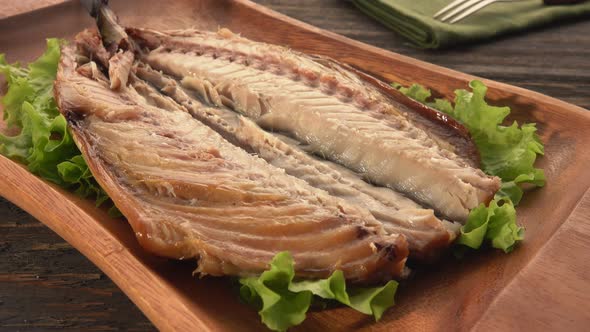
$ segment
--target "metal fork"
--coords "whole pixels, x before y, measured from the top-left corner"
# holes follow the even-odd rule
[[[494,3],[499,2],[512,2],[523,1],[521,0],[456,0],[451,3],[436,13],[432,18],[438,19],[443,22],[446,22],[450,24],[453,24],[482,9]]]

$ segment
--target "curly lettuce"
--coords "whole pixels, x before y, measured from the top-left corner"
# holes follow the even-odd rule
[[[65,118],[59,112],[53,94],[53,83],[56,77],[60,54],[60,47],[63,41],[56,39],[48,39],[46,51],[37,59],[26,67],[22,67],[18,63],[10,64],[6,62],[4,54],[0,54],[0,73],[4,75],[8,88],[5,95],[0,99],[4,107],[3,116],[8,129],[19,131],[17,135],[6,135],[0,134],[0,154],[26,165],[31,172],[62,187],[73,190],[82,197],[95,197],[97,206],[109,200],[108,196],[100,187],[90,172],[68,130]],[[109,211],[113,215],[118,215],[117,209],[113,208]]]
[[[488,174],[502,178],[502,187],[488,207],[481,205],[470,212],[467,222],[462,228],[458,243],[477,250],[486,241],[493,247],[510,253],[515,244],[524,238],[524,229],[517,225],[515,207],[519,203],[523,195],[523,185],[543,187],[545,183],[544,170],[533,167],[537,157],[544,154],[544,147],[536,133],[537,129],[534,123],[527,123],[520,126],[516,121],[507,126],[503,124],[510,113],[510,107],[497,107],[489,105],[485,99],[487,88],[482,82],[475,80],[469,83],[471,91],[460,89],[455,91],[454,104],[444,99],[431,99],[431,92],[417,83],[407,88],[395,83],[391,84],[407,96],[449,115],[467,127],[480,153],[482,169]]]
[[[390,281],[382,287],[347,289],[343,273],[339,270],[335,271],[331,276],[325,279],[296,281],[294,272],[293,259],[289,252],[281,252],[274,257],[270,264],[270,268],[257,277],[241,278],[239,281],[241,285],[240,292],[241,298],[246,302],[258,307],[262,321],[270,330],[283,331],[304,321],[314,298],[318,299],[333,300],[350,307],[365,314],[374,316],[375,320],[379,320],[385,311],[394,304],[394,297],[398,285],[396,281]]]

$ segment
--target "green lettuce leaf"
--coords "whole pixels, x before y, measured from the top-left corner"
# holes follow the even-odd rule
[[[53,83],[56,77],[60,54],[60,47],[63,42],[57,39],[47,39],[47,50],[36,60],[25,67],[21,67],[18,63],[10,65],[6,62],[4,54],[0,55],[0,72],[5,76],[8,86],[8,90],[1,100],[4,107],[4,119],[8,127],[19,129],[19,134],[10,136],[0,134],[0,154],[25,164],[32,173],[66,188],[73,190],[82,197],[95,197],[98,206],[110,199],[95,181],[70,134],[65,118],[59,113],[53,94]],[[110,213],[117,216],[117,209],[111,209]]]
[[[456,242],[477,250],[482,244],[484,240],[489,240],[494,248],[502,249],[505,253],[512,251],[516,243],[522,240],[524,235],[524,229],[516,224],[516,211],[512,203],[509,199],[491,200],[488,207],[482,204],[478,207],[472,210],[465,225],[461,230],[461,235]]]
[[[311,291],[294,292],[289,289],[289,285],[293,282],[294,274],[293,262],[291,256],[288,252],[281,252],[274,257],[270,264],[270,269],[264,272],[258,277],[252,277],[240,279],[241,286],[240,293],[243,299],[248,303],[255,304],[261,304],[261,308],[259,312],[263,323],[270,329],[277,331],[284,331],[291,326],[299,325],[305,319],[306,313],[311,303],[312,295]]]
[[[482,158],[482,169],[489,174],[499,176],[505,182],[515,181],[521,175],[528,174],[534,178],[524,181],[522,178],[514,184],[529,183],[539,186],[543,186],[545,182],[543,170],[534,168],[536,157],[544,154],[544,148],[536,132],[536,127],[534,123],[529,123],[519,126],[515,121],[509,126],[501,125],[510,113],[510,107],[495,107],[488,104],[485,100],[487,88],[482,82],[475,80],[469,83],[472,91],[461,89],[455,91],[454,105],[445,99],[436,99],[430,102],[431,92],[417,83],[407,88],[395,83],[391,84],[407,96],[449,115],[460,122],[468,128]]]
[[[522,174],[530,174],[543,176],[543,180],[539,178],[533,179],[531,183],[535,183],[540,186],[544,185],[544,178],[542,170],[534,168],[536,157],[544,153],[544,149],[536,132],[536,127],[534,123],[529,123],[519,126],[515,121],[509,126],[501,125],[510,112],[509,107],[496,107],[488,105],[485,100],[487,88],[481,81],[472,81],[470,85],[472,92],[461,90],[456,90],[455,107],[448,114],[462,123],[468,128],[481,155],[483,168],[487,173],[498,176],[504,181],[512,181]]]
[[[545,176],[543,171],[538,169],[534,169],[531,173],[527,173],[518,175],[514,180],[510,181],[503,181],[501,188],[498,192],[495,197],[497,199],[506,198],[510,200],[516,206],[519,204],[524,192],[521,185],[529,184],[533,186],[537,186],[542,187],[545,183]]]
[[[537,156],[544,154],[544,148],[537,134],[535,124],[529,123],[520,126],[515,122],[508,126],[502,125],[511,110],[507,107],[497,107],[489,105],[485,100],[487,88],[482,82],[475,80],[470,83],[471,91],[461,89],[455,91],[454,105],[446,99],[431,99],[431,92],[422,86],[415,84],[407,88],[395,83],[391,85],[407,96],[449,115],[467,127],[481,155],[482,169],[488,174],[500,177],[503,182],[500,190],[488,207],[482,205],[472,210],[457,242],[471,248],[477,249],[487,240],[494,247],[509,253],[517,242],[522,240],[524,231],[516,222],[516,212],[514,208],[523,197],[523,185],[544,187],[545,177],[543,170],[534,167]]]
[[[349,291],[350,304],[344,303],[348,305],[352,308],[367,315],[372,315],[377,322],[379,320],[387,309],[395,304],[394,297],[397,290],[398,284],[395,280],[389,280],[384,286],[369,288],[354,288]]]
[[[391,85],[397,89],[405,95],[413,99],[422,103],[426,103],[431,96],[431,91],[418,84],[414,84],[409,87],[405,87],[398,83],[392,83]]]
[[[258,277],[240,278],[241,287],[240,293],[243,300],[260,308],[259,313],[264,324],[269,328],[276,331],[283,331],[292,326],[300,324],[305,318],[314,296],[324,299],[337,301],[365,314],[371,315],[378,321],[384,312],[394,304],[394,296],[397,289],[397,282],[390,281],[382,287],[366,288],[357,288],[347,291],[343,272],[338,270],[326,279],[294,281],[294,273],[293,260],[289,252],[281,252],[274,257],[270,264],[270,269],[264,272]]]

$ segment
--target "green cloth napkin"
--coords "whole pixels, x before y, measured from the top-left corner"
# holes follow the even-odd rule
[[[443,48],[454,44],[474,42],[559,21],[590,16],[590,1],[573,5],[558,5],[550,6],[544,5],[542,0],[527,0],[515,2],[500,2],[492,4],[472,15],[454,24],[449,24],[441,22],[432,18],[434,14],[453,1],[449,0],[351,0],[359,9],[423,48]]]

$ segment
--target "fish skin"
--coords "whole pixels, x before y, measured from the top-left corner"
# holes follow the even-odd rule
[[[166,98],[157,103],[149,100],[131,86],[122,86],[116,91],[111,90],[107,80],[94,78],[91,70],[78,71],[74,47],[64,46],[55,85],[55,96],[60,111],[66,118],[74,138],[95,177],[128,220],[143,247],[159,255],[178,259],[193,257],[199,258],[198,272],[204,275],[255,275],[265,270],[268,263],[277,252],[288,250],[294,255],[296,276],[310,278],[325,277],[340,268],[348,280],[361,283],[374,282],[401,277],[408,253],[405,236],[387,234],[382,225],[365,209],[329,195],[324,191],[314,188],[227,141],[209,127],[196,120],[185,110]]]
[[[190,88],[216,103],[226,100],[226,104],[248,117],[267,130],[287,132],[302,142],[313,147],[314,152],[364,175],[368,181],[395,189],[406,194],[451,220],[464,223],[470,210],[482,203],[488,203],[500,186],[499,178],[485,175],[481,170],[471,167],[470,161],[456,153],[413,123],[402,109],[385,102],[377,89],[361,82],[358,77],[344,69],[333,70],[310,58],[279,46],[253,42],[235,35],[224,29],[217,33],[202,32],[193,30],[162,32],[140,29],[128,29],[129,34],[139,44],[152,50],[142,57],[150,66],[180,79],[184,87]]]

